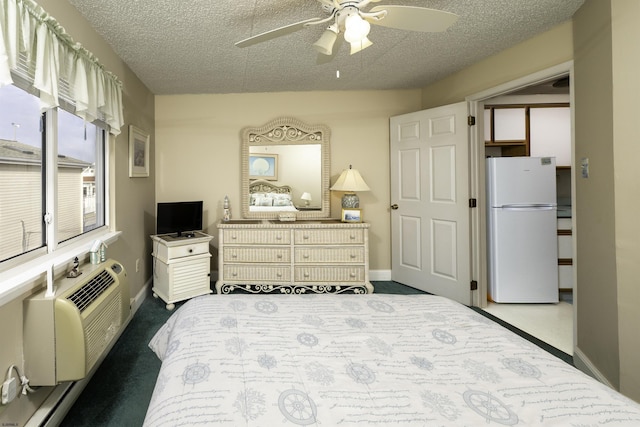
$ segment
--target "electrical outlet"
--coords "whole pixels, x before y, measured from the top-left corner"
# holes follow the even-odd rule
[[[140,259],[136,259],[135,266],[135,271],[138,272],[139,272],[140,268]]]

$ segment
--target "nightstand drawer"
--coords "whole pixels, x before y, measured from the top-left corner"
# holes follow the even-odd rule
[[[159,259],[166,261],[170,261],[179,258],[202,254],[209,254],[209,243],[207,242],[198,243],[188,244],[177,246],[171,246],[159,245],[156,252]]]
[[[301,266],[295,266],[295,281],[304,282],[338,282],[356,282],[363,281],[365,277],[365,271],[364,266],[341,266],[337,267],[333,266],[327,267]]]
[[[356,246],[352,247],[329,248],[323,247],[295,247],[295,263],[321,263],[325,264],[338,263],[364,263],[365,256],[364,246]]]
[[[226,247],[224,253],[224,262],[238,262],[261,263],[277,263],[290,262],[291,254],[290,248],[281,248],[277,247],[273,248],[234,247]]]
[[[235,230],[223,230],[223,238],[225,244],[249,244],[253,245],[270,244],[268,245],[290,244],[290,231],[285,229],[281,230],[257,230],[253,229],[247,230],[241,229]]]
[[[355,229],[337,230],[332,230],[328,229],[320,230],[313,229],[309,230],[294,230],[294,243],[298,245],[303,244],[315,245],[318,244],[360,244],[364,243],[364,229]]]

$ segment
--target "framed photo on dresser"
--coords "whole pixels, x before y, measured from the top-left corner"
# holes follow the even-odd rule
[[[361,214],[361,209],[353,208],[349,208],[347,209],[343,208],[342,210],[342,214],[341,216],[342,222],[356,222],[358,223],[362,221]]]

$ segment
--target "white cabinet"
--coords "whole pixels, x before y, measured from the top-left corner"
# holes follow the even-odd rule
[[[556,166],[571,166],[571,123],[570,108],[568,107],[556,107],[534,108],[530,108],[530,155],[534,157],[556,157]]]
[[[571,167],[571,110],[568,103],[550,103],[548,104],[522,104],[486,105],[484,112],[484,133],[486,154],[494,156],[513,156],[556,157],[556,167]]]
[[[151,236],[153,243],[153,296],[161,298],[166,304],[166,308],[170,310],[174,308],[173,303],[201,295],[211,293],[210,280],[210,263],[209,242],[213,237],[200,232],[194,232],[192,237],[170,235],[155,235]]]
[[[217,293],[228,293],[236,289],[254,293],[263,292],[301,293],[308,292],[323,293],[327,292],[338,293],[346,292],[365,293],[374,292],[368,276],[368,223],[344,223],[338,220],[324,220],[285,222],[273,221],[239,220],[219,223],[219,279],[216,284]]]

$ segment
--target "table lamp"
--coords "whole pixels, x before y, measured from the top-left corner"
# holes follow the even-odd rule
[[[357,169],[352,169],[351,164],[349,168],[343,171],[335,183],[330,189],[334,191],[341,191],[345,192],[342,198],[342,208],[359,208],[359,199],[355,192],[362,191],[370,191],[370,189],[363,179]]]

